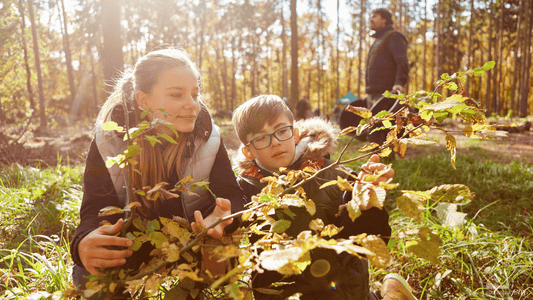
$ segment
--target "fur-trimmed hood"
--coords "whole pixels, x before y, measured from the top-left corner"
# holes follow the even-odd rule
[[[294,123],[294,128],[298,129],[300,139],[297,145],[295,153],[296,158],[292,161],[298,160],[303,162],[310,161],[316,161],[322,158],[329,153],[334,151],[338,137],[339,129],[330,122],[318,117],[314,117],[307,119],[298,121]],[[247,159],[242,153],[242,151],[238,151],[237,155],[233,159],[234,164],[238,167],[239,171],[241,172],[255,165],[254,161]]]

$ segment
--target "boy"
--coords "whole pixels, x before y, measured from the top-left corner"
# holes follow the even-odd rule
[[[261,95],[246,102],[235,110],[232,120],[236,131],[243,145],[242,151],[243,157],[238,158],[238,166],[242,171],[237,180],[248,199],[259,193],[266,184],[260,182],[261,178],[278,173],[281,166],[290,169],[302,169],[309,164],[320,167],[325,167],[334,163],[326,158],[334,148],[337,132],[332,125],[318,118],[303,120],[293,124],[293,115],[283,100],[275,95]],[[339,254],[332,250],[318,248],[311,251],[312,264],[300,275],[296,275],[285,278],[276,272],[266,271],[261,274],[253,274],[253,288],[272,288],[270,284],[280,282],[286,283],[274,289],[281,291],[281,295],[269,295],[254,291],[255,299],[284,299],[296,293],[302,293],[301,299],[376,299],[375,295],[369,292],[369,280],[368,265],[366,261],[344,252]],[[326,224],[334,224],[345,228],[334,238],[345,238],[363,233],[379,235],[387,242],[391,232],[386,211],[373,207],[361,207],[363,214],[352,223],[345,209],[338,217],[339,206],[350,200],[351,193],[344,193],[334,185],[320,190],[320,185],[339,176],[346,179],[351,179],[346,173],[333,168],[321,173],[320,180],[306,183],[303,187],[308,198],[313,200],[316,206],[316,213],[312,216],[303,208],[290,208],[295,216],[286,232],[290,236],[296,237],[302,230],[309,230],[309,221],[319,218]],[[410,292],[407,284],[398,275],[392,275],[384,282],[382,292],[384,299],[416,299]],[[314,276],[310,270],[315,262],[326,260],[330,270],[324,275]],[[375,156],[361,169],[370,171],[383,169],[385,165],[379,163],[379,157]],[[391,170],[376,181],[386,181],[392,178],[395,171]],[[353,173],[349,168],[343,167],[347,171]]]

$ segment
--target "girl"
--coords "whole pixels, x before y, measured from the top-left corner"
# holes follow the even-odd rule
[[[188,219],[196,233],[196,223],[205,228],[220,218],[243,209],[244,201],[243,192],[238,186],[225,148],[221,140],[219,128],[214,124],[201,98],[201,80],[199,71],[185,51],[174,49],[165,49],[151,52],[139,59],[132,72],[124,74],[103,106],[96,120],[95,136],[88,152],[84,177],[84,194],[80,211],[81,220],[71,243],[71,253],[75,265],[73,271],[74,283],[83,289],[87,280],[84,276],[89,274],[102,274],[102,268],[121,266],[127,268],[138,267],[143,262],[149,261],[150,243],[146,243],[135,253],[128,249],[132,244],[132,240],[114,235],[121,230],[124,222],[120,215],[104,217],[113,225],[98,226],[103,219],[98,217],[99,210],[108,206],[123,207],[134,200],[142,203],[141,215],[147,219],[178,216]],[[137,141],[142,150],[136,159],[138,163],[132,168],[105,167],[106,158],[122,154],[128,145],[123,134],[113,131],[104,131],[100,126],[109,121],[113,121],[124,127],[127,122],[130,128],[137,127],[144,119],[156,125],[150,131],[150,135],[166,134],[176,140],[176,144],[165,141],[152,146],[143,136]],[[195,189],[195,194],[183,193],[177,198],[160,196],[155,203],[126,190],[130,188],[136,191],[148,186],[152,187],[161,182],[166,182],[170,190],[179,180],[190,175],[196,180],[208,180],[211,191],[220,198],[215,199],[208,190]],[[229,220],[209,230],[208,234],[219,239],[225,230],[236,228],[238,224]],[[179,133],[176,138],[174,130]]]

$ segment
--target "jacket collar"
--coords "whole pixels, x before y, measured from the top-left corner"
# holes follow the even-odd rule
[[[376,31],[375,32],[375,33],[371,35],[371,37],[378,38],[382,36],[387,32],[395,29],[393,27],[392,25],[386,25],[386,26]]]

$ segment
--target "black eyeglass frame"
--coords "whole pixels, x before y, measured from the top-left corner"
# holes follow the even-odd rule
[[[256,137],[248,142],[245,146],[247,146],[251,144],[257,150],[261,150],[269,147],[272,143],[272,139],[273,135],[278,141],[284,141],[294,137],[294,132],[293,125],[289,125],[280,128],[269,134],[267,134]],[[269,138],[269,142],[267,146],[260,148],[259,148],[252,142],[257,139],[265,137],[268,136]],[[276,133],[282,130],[289,128],[290,128],[291,136],[285,139],[281,139],[276,136]]]

